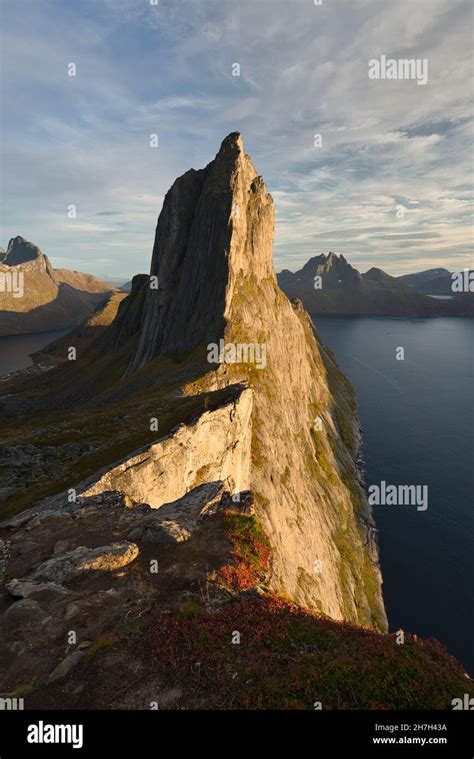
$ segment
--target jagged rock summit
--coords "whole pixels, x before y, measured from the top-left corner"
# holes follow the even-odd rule
[[[359,272],[351,266],[341,253],[340,255],[331,252],[326,256],[323,255],[311,258],[303,268],[303,276],[319,276],[324,277],[324,282],[329,286],[336,286],[340,285],[356,287],[360,284],[362,278]]]
[[[2,263],[3,263],[9,266],[14,266],[37,260],[44,256],[42,252],[37,246],[20,236],[15,237],[10,239]]]
[[[241,134],[234,132],[225,138],[215,159],[202,170],[190,170],[177,179],[166,195],[157,226],[150,274],[158,277],[158,289],[148,289],[143,316],[143,326],[137,350],[130,367],[134,370],[158,354],[187,354],[200,343],[214,341],[222,336],[225,321],[228,317],[236,283],[238,277],[275,278],[272,261],[273,202],[250,159],[244,152]]]

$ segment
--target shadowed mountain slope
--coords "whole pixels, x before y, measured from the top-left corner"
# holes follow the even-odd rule
[[[91,275],[64,269],[54,270],[49,260],[36,245],[18,236],[11,239],[0,266],[0,336],[60,329],[78,325],[94,311],[114,289]]]

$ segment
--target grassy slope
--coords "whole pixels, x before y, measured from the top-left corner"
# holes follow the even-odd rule
[[[5,413],[0,416],[3,444],[10,445],[60,446],[66,443],[87,443],[93,441],[101,447],[76,461],[64,459],[61,478],[50,479],[17,492],[0,506],[0,518],[22,510],[41,498],[58,493],[143,446],[153,442],[167,434],[178,424],[188,422],[206,408],[211,410],[233,394],[233,389],[224,389],[216,393],[191,396],[180,395],[179,388],[203,372],[205,354],[197,350],[183,365],[164,358],[158,358],[129,378],[123,379],[131,348],[130,344],[114,355],[91,350],[73,366],[65,365],[37,377],[33,385],[30,378],[23,382],[17,379],[4,385],[4,393],[19,392],[26,400],[25,413],[12,416],[7,403]],[[150,421],[153,417],[158,419],[159,432],[150,430]],[[0,459],[0,476],[3,465]]]

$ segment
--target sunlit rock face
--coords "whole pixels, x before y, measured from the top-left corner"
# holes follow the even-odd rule
[[[110,491],[119,491],[136,503],[146,503],[154,509],[177,500],[207,482],[222,484],[230,494],[236,494],[249,489],[252,395],[251,389],[246,389],[234,400],[212,411],[204,412],[193,424],[180,426],[177,430],[160,441],[134,454],[102,474],[82,491],[80,495],[89,496]]]

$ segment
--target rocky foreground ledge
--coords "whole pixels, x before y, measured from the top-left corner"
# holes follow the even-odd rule
[[[268,580],[272,557],[268,540],[257,520],[250,492],[241,492],[239,502],[218,483],[201,485],[181,499],[155,510],[144,504],[132,504],[116,491],[80,497],[70,506],[20,514],[1,526],[1,544],[8,560],[0,565],[6,595],[0,617],[2,696],[23,698],[27,708],[76,709],[269,709],[349,709],[354,708],[387,709],[451,708],[451,699],[474,690],[461,667],[436,641],[424,641],[408,634],[402,647],[396,637],[314,614],[269,591]]]

